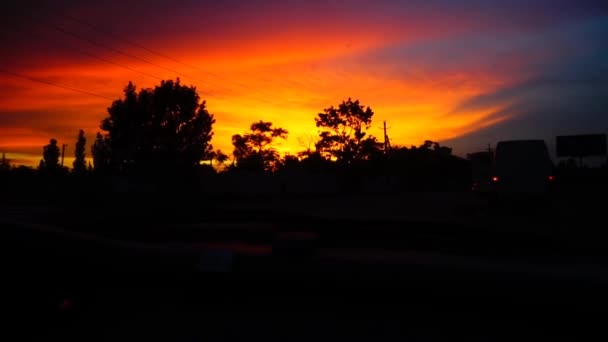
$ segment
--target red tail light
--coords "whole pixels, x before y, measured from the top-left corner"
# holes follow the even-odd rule
[[[494,182],[498,182],[499,181],[499,177],[495,176],[493,177],[492,178],[493,183]]]
[[[553,175],[549,175],[551,176],[548,176],[548,180],[550,181],[554,181],[554,179],[555,179]]]

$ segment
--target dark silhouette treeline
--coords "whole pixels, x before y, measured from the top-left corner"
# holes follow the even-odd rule
[[[193,86],[184,86],[179,79],[164,81],[152,89],[137,89],[131,82],[124,88],[124,97],[113,102],[93,139],[88,140],[81,129],[75,138],[75,159],[70,171],[63,163],[63,152],[57,140],[53,139],[42,150],[42,157],[38,169],[23,167],[11,167],[4,158],[0,171],[2,188],[8,196],[40,194],[40,201],[46,196],[55,197],[65,193],[86,193],[100,195],[110,192],[132,192],[167,191],[243,195],[261,193],[293,194],[304,193],[356,193],[410,191],[465,191],[470,189],[471,171],[469,161],[452,155],[451,149],[429,140],[418,146],[389,148],[370,133],[374,112],[351,98],[325,109],[314,118],[319,134],[305,151],[281,156],[277,149],[277,142],[288,137],[289,131],[261,119],[252,123],[244,133],[232,135],[233,152],[229,153],[214,149],[210,142],[213,136],[214,116],[209,112]],[[92,163],[86,163],[87,152],[91,153]]]

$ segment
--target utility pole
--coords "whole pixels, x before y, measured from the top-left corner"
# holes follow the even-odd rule
[[[385,154],[388,154],[391,148],[390,144],[390,140],[387,133],[386,120],[383,121],[384,140],[384,148]]]
[[[64,159],[65,149],[67,145],[65,144],[62,145],[61,160],[61,165],[62,169],[64,165]]]

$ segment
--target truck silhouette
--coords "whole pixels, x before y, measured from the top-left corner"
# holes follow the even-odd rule
[[[513,140],[498,142],[495,152],[494,169],[492,180],[494,190],[499,194],[538,194],[547,192],[554,181],[553,168],[553,164],[549,155],[547,147],[543,140]]]

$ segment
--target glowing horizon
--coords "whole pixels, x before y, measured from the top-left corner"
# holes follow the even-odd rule
[[[203,5],[191,3],[168,16],[168,23],[158,26],[151,35],[138,27],[117,38],[105,35],[79,23],[48,15],[50,21],[60,27],[111,48],[107,49],[63,34],[46,26],[25,26],[24,30],[44,39],[27,42],[18,33],[11,36],[15,53],[2,61],[4,69],[40,80],[85,90],[104,98],[87,95],[0,73],[0,147],[7,157],[32,166],[38,165],[45,144],[52,138],[66,145],[66,165],[70,166],[78,129],[84,129],[87,137],[87,151],[112,100],[122,97],[122,89],[130,80],[139,88],[155,87],[163,79],[180,79],[183,84],[194,85],[216,119],[212,144],[226,153],[231,154],[231,135],[245,132],[252,121],[264,120],[289,130],[289,138],[277,147],[282,153],[293,153],[305,149],[302,143],[319,133],[313,121],[317,113],[350,97],[359,100],[375,112],[371,134],[382,138],[381,124],[387,120],[392,145],[417,145],[427,140],[456,142],[458,154],[470,152],[489,143],[479,139],[458,145],[459,140],[527,115],[530,105],[523,106],[521,96],[490,96],[531,83],[548,70],[561,70],[559,62],[566,57],[569,64],[578,55],[568,56],[572,44],[584,52],[595,53],[594,39],[583,45],[581,37],[605,32],[607,19],[591,10],[566,7],[546,14],[542,5],[535,10],[545,16],[532,25],[517,16],[532,11],[524,6],[461,8],[445,2],[452,12],[437,12],[422,5],[409,7],[386,0],[376,7],[361,2],[342,15],[340,6],[313,1],[292,6],[272,1],[263,10],[236,0],[234,7],[208,4],[216,13],[207,14]],[[111,9],[83,7],[67,9],[70,14],[81,19],[88,12],[87,22],[114,32],[122,32],[124,22],[142,23],[164,15],[161,8],[138,17],[128,13],[120,14],[122,19],[101,24]],[[124,40],[146,47],[142,49]]]

